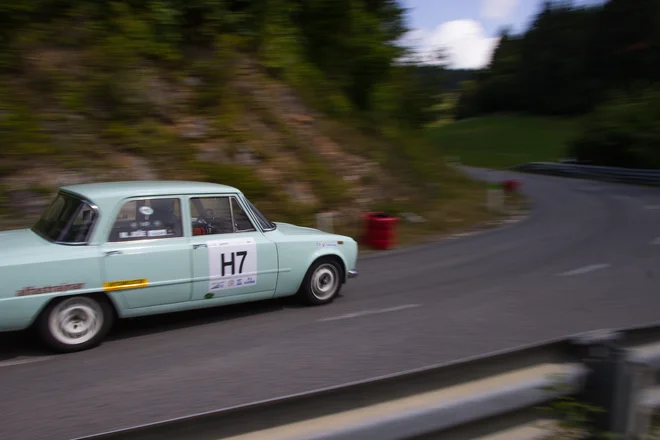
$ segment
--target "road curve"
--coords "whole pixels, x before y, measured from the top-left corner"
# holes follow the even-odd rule
[[[359,260],[360,277],[347,285],[343,296],[330,306],[306,308],[286,300],[140,319],[123,323],[106,343],[92,351],[54,357],[24,345],[29,341],[22,335],[0,336],[0,438],[10,440],[66,439],[376,376],[586,330],[642,324],[660,319],[658,271],[660,267],[660,190],[544,176],[466,169],[477,177],[497,180],[515,175],[534,203],[533,215],[517,225],[389,255],[365,256]]]

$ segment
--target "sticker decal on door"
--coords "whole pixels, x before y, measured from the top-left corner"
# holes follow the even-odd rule
[[[210,280],[209,287],[209,292],[212,292],[257,284],[257,246],[255,240],[251,238],[238,238],[236,239],[225,239],[215,240],[208,242],[209,271]]]

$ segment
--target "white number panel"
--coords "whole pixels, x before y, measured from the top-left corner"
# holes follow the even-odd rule
[[[208,242],[209,272],[210,279],[209,292],[213,292],[257,284],[257,246],[254,238],[236,238],[234,239],[225,239],[215,240]]]

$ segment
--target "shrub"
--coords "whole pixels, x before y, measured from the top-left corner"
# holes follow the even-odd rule
[[[579,136],[570,144],[568,154],[579,160],[597,165],[639,168],[660,168],[660,125],[658,121],[660,117],[660,90],[654,89],[649,89],[626,94],[618,94],[599,107],[586,121]]]
[[[263,199],[269,196],[271,193],[269,186],[259,177],[251,167],[194,161],[190,166],[202,175],[204,180],[209,182],[232,186],[243,192],[248,199],[255,200]]]

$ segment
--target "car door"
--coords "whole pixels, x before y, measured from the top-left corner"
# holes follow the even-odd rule
[[[188,198],[192,227],[191,245],[192,249],[193,292],[192,297],[193,301],[227,297],[237,295],[252,295],[251,299],[268,298],[273,296],[276,288],[278,275],[278,257],[276,244],[264,236],[252,222],[236,195],[201,195]]]
[[[175,197],[132,198],[124,202],[115,219],[106,242],[102,248],[104,290],[109,291],[120,291],[128,308],[139,308],[186,302],[190,300],[192,271],[191,266],[191,250],[187,237],[184,237],[182,223],[182,200]]]

